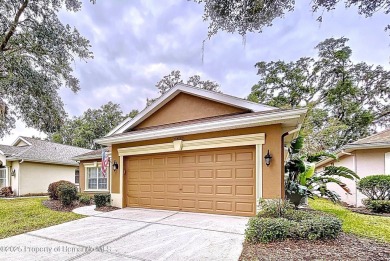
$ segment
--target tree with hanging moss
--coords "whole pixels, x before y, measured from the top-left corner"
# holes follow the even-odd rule
[[[288,13],[294,11],[296,4],[302,2],[293,0],[276,1],[264,0],[193,0],[197,3],[204,5],[204,20],[209,22],[208,35],[210,37],[221,31],[232,33],[237,33],[243,36],[251,32],[260,32],[266,27],[270,27],[277,18],[282,18]],[[390,14],[390,2],[386,0],[314,0],[309,3],[313,13],[322,13],[316,18],[320,22],[326,22],[322,14],[339,8],[354,8],[358,14],[367,17],[371,17],[380,12],[386,14]],[[390,25],[383,25],[385,30],[389,29]]]
[[[368,64],[364,62],[352,62],[352,50],[347,44],[348,38],[329,38],[318,44],[315,48],[318,52],[318,56],[314,58],[306,57],[301,58],[296,61],[261,61],[255,65],[258,71],[259,81],[253,86],[248,99],[255,102],[264,103],[273,106],[284,108],[308,107],[309,110],[302,129],[302,134],[306,136],[306,143],[305,150],[312,153],[324,150],[331,150],[339,148],[343,145],[373,133],[379,127],[390,127],[390,72],[381,66]]]
[[[9,133],[15,126],[16,119],[20,119],[29,127],[48,133],[58,130],[66,116],[61,99],[58,93],[59,89],[63,86],[67,87],[76,92],[80,89],[79,81],[73,74],[72,65],[76,59],[87,60],[93,58],[89,41],[80,34],[77,29],[61,22],[58,16],[59,10],[66,10],[70,12],[76,12],[80,10],[82,4],[80,0],[7,0],[0,2],[0,138]]]

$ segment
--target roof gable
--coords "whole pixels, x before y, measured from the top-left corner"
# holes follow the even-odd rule
[[[251,112],[247,109],[240,108],[210,100],[200,97],[185,93],[179,93],[179,94],[151,115],[145,119],[139,124],[133,128],[133,130],[175,123],[191,121],[192,120],[207,118],[218,116],[236,114],[238,113]]]
[[[254,112],[274,110],[278,108],[265,105],[254,103],[243,99],[228,95],[224,94],[192,87],[188,85],[182,84],[178,84],[160,97],[152,104],[139,113],[136,117],[127,119],[120,124],[105,136],[110,136],[116,134],[123,133],[129,130],[133,129],[137,126],[143,126],[139,125],[153,114],[159,110],[177,96],[182,93],[187,94],[201,98],[221,104],[239,109],[243,111],[247,111]]]

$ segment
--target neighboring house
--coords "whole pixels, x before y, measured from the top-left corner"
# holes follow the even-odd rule
[[[247,216],[256,215],[257,202],[259,198],[271,199],[284,197],[284,145],[296,137],[307,109],[298,109],[286,110],[255,103],[235,97],[179,84],[170,90],[132,119],[125,120],[106,136],[94,142],[111,148],[111,174],[107,181],[99,174],[100,158],[92,159],[84,155],[73,159],[80,160],[80,180],[86,180],[81,190],[93,193],[110,191],[113,205],[119,207],[137,207]],[[110,183],[107,189],[100,189],[96,186],[92,189],[88,185],[98,183],[102,177],[102,184]],[[265,156],[269,153],[272,157],[269,166],[266,165]]]
[[[90,150],[77,147],[59,144],[35,138],[23,137],[19,137],[11,146],[5,145],[0,145],[0,187],[11,186],[15,195],[23,195],[35,193],[47,193],[48,185],[53,182],[60,180],[67,180],[78,184],[78,163],[70,158],[83,153],[90,152]]]
[[[342,166],[346,167],[356,172],[359,177],[362,178],[370,175],[381,174],[390,174],[390,129],[389,129],[365,138],[364,138],[352,143],[346,145],[337,152],[338,160],[329,159],[319,162],[316,166],[317,170],[320,170],[329,165]],[[349,194],[335,184],[331,184],[330,188],[335,191],[340,195],[342,201],[355,206],[362,206],[362,199],[366,198],[357,190],[356,183],[357,182],[342,178],[342,180],[348,187],[351,191],[351,194]]]

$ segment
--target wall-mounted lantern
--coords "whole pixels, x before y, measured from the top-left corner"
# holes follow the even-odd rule
[[[267,153],[264,157],[266,166],[268,167],[270,165],[272,157],[269,150],[268,151]]]
[[[114,171],[118,170],[119,166],[119,165],[115,159],[112,165]]]

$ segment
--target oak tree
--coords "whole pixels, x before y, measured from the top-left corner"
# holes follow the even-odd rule
[[[264,103],[283,108],[295,108],[305,106],[310,108],[302,131],[306,136],[307,148],[314,152],[326,149],[336,149],[345,144],[373,133],[377,127],[390,127],[390,72],[382,67],[360,62],[356,63],[351,60],[352,50],[347,44],[348,38],[331,38],[325,40],[317,45],[318,57],[314,58],[304,57],[292,62],[279,61],[259,62],[255,65],[258,70],[259,82],[253,86],[248,99],[252,101]]]
[[[47,133],[54,132],[61,126],[66,115],[58,91],[60,87],[65,86],[76,92],[80,88],[78,79],[73,75],[72,63],[77,59],[86,60],[92,58],[89,41],[80,34],[77,29],[61,22],[57,14],[62,9],[72,12],[77,12],[81,7],[81,0],[8,0],[0,2],[0,138],[9,132],[15,125],[15,121],[18,117],[28,126]]]
[[[184,82],[181,76],[181,72],[178,70],[172,70],[171,73],[165,76],[158,82],[157,81],[156,88],[157,88],[160,95],[162,95],[168,91],[176,85]],[[190,77],[187,79],[186,84],[196,88],[204,89],[209,91],[220,92],[219,84],[213,81],[209,80],[201,80],[200,76],[198,75],[194,75]],[[152,99],[148,98],[147,101],[147,106],[148,106],[154,102],[157,98]]]
[[[294,10],[296,4],[302,1],[288,0],[279,1],[269,0],[193,0],[200,4],[204,4],[204,20],[209,21],[208,33],[209,37],[216,34],[219,31],[225,31],[231,33],[237,32],[243,36],[250,32],[261,32],[264,27],[272,26],[273,21],[277,18],[282,18],[285,14]],[[314,0],[310,2],[313,14],[318,11],[322,13],[333,10],[337,8],[356,8],[358,14],[366,17],[370,17],[379,12],[382,12],[386,14],[390,13],[390,2],[387,0]],[[323,21],[323,16],[321,14],[316,20]],[[389,25],[386,28],[387,31],[390,27]]]

